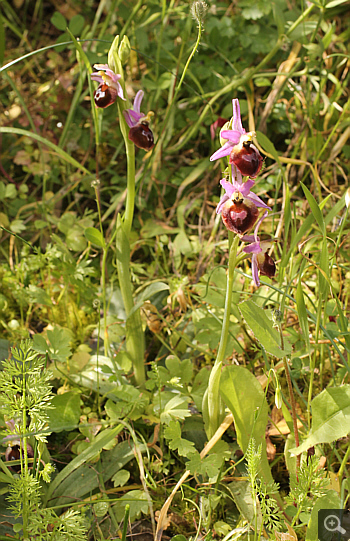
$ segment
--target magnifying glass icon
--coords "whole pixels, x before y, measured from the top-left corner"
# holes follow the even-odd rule
[[[324,521],[324,526],[327,531],[332,532],[338,531],[340,533],[345,535],[346,531],[341,525],[341,524],[340,520],[338,516],[334,514],[327,516]]]

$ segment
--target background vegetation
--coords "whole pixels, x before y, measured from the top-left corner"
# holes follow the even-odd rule
[[[198,27],[187,1],[72,0],[65,2],[0,1],[1,108],[0,113],[0,278],[1,359],[12,358],[4,364],[0,386],[2,397],[3,454],[8,446],[18,454],[2,456],[0,539],[23,538],[23,511],[29,511],[30,539],[111,539],[132,532],[152,540],[158,523],[158,538],[197,539],[243,539],[250,536],[274,539],[317,539],[317,509],[346,508],[350,488],[348,467],[350,419],[349,336],[350,253],[347,187],[350,163],[349,76],[349,8],[345,1],[242,0],[209,2],[199,46],[178,85],[197,39]],[[249,259],[242,262],[235,274],[228,341],[220,392],[235,421],[208,455],[201,454],[207,441],[201,406],[219,343],[224,312],[228,245],[228,234],[215,210],[219,200],[223,165],[208,158],[220,146],[218,120],[232,117],[232,98],[239,98],[244,128],[255,131],[266,164],[254,190],[273,209],[265,223],[265,232],[275,239],[273,250],[278,272],[273,280],[266,278],[258,290],[252,281]],[[104,63],[116,34],[130,39],[131,53],[124,67],[126,91],[132,99],[140,88],[145,92],[142,110],[154,112],[151,126],[157,143],[151,152],[136,149],[136,200],[130,247],[134,302],[140,310],[145,338],[146,386],[135,385],[132,363],[125,347],[126,314],[119,286],[115,240],[105,249],[114,234],[119,213],[123,214],[127,195],[126,154],[115,104],[99,115],[101,140],[96,150],[96,135],[87,64]],[[300,464],[288,450],[296,447],[283,357],[289,363],[302,453]],[[19,451],[18,428],[35,454],[25,465]],[[189,472],[166,509],[161,508],[184,473]],[[19,487],[20,470],[30,472],[33,483]],[[94,240],[86,229],[95,227],[101,235]],[[6,467],[5,461],[14,460],[12,471]]]

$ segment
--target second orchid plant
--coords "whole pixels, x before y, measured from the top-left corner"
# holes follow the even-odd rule
[[[268,252],[271,246],[271,242],[262,241],[258,235],[258,231],[270,208],[252,191],[263,164],[263,159],[253,141],[255,136],[254,132],[246,132],[242,125],[238,98],[233,100],[233,115],[230,121],[220,131],[221,148],[211,156],[210,161],[228,157],[228,178],[224,178],[219,182],[225,191],[217,207],[216,213],[221,214],[223,223],[229,232],[229,255],[224,317],[219,346],[215,363],[212,369],[207,390],[203,402],[203,412],[208,438],[212,437],[218,428],[224,416],[224,407],[219,394],[220,377],[227,344],[230,319],[231,302],[235,268],[239,262],[250,254],[252,255],[252,275],[257,288],[260,284],[259,275],[273,277],[276,271],[275,264]],[[241,241],[247,245],[239,247]],[[246,234],[252,230],[254,234]]]

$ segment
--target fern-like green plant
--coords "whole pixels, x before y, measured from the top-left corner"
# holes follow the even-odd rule
[[[20,473],[13,475],[10,485],[8,498],[9,508],[16,518],[21,517],[22,521],[23,539],[32,538],[35,534],[35,539],[57,541],[72,539],[79,541],[85,539],[86,528],[84,519],[78,512],[70,510],[64,515],[58,517],[52,509],[41,509],[41,486],[40,481],[49,482],[54,469],[49,462],[42,467],[42,455],[48,434],[47,428],[48,418],[47,411],[51,406],[52,393],[50,383],[51,373],[45,368],[46,358],[32,349],[32,340],[26,340],[21,342],[19,346],[11,349],[11,357],[3,362],[3,369],[0,373],[0,402],[6,423],[8,436],[6,440],[18,443],[20,451]],[[28,456],[28,452],[31,448],[29,441],[34,445],[34,458],[32,468]],[[16,523],[16,534],[20,531]]]
[[[249,443],[246,454],[247,464],[247,468],[250,484],[254,508],[255,520],[255,534],[254,539],[261,537],[263,527],[269,531],[278,531],[282,529],[283,525],[283,513],[279,507],[274,495],[278,493],[278,485],[273,482],[266,484],[259,475],[260,463],[262,451],[262,447],[261,443],[257,448],[253,437]],[[261,512],[261,527],[258,535],[258,511]]]
[[[317,499],[325,495],[330,481],[329,479],[325,478],[325,471],[319,467],[319,457],[314,455],[309,457],[302,463],[298,473],[298,479],[291,478],[291,489],[286,499],[287,504],[296,507],[297,511],[293,519],[292,526],[296,525],[301,513],[310,513]]]

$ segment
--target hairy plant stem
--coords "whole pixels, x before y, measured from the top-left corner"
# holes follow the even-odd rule
[[[236,267],[238,245],[240,240],[238,234],[233,239],[231,232],[229,235],[229,257],[224,315],[219,346],[216,359],[210,375],[206,399],[208,400],[208,419],[209,421],[207,433],[209,439],[212,437],[220,425],[222,409],[221,399],[219,393],[219,389],[222,365],[225,355],[230,321],[232,294],[235,267]]]
[[[169,104],[167,109],[161,129],[161,134],[160,139],[163,140],[165,136],[165,130],[167,125],[167,121],[169,117],[171,111],[176,102],[176,99],[180,90],[187,71],[190,63],[193,57],[199,46],[202,33],[202,22],[199,22],[198,27],[198,33],[196,42],[187,60],[182,73],[181,77],[175,90],[173,98]]]

